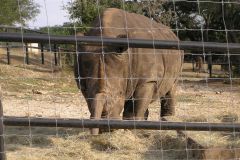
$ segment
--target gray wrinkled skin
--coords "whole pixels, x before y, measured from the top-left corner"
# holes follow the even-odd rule
[[[161,116],[173,115],[175,103],[175,87],[182,68],[183,60],[183,52],[178,50],[149,49],[99,46],[81,46],[79,52],[86,52],[78,55],[75,67],[75,75],[77,83],[83,94],[87,102],[92,119],[108,118],[115,119],[122,119],[120,115],[123,110],[123,119],[135,119],[138,120],[147,119],[148,113],[148,107],[150,103],[159,98],[161,99]],[[110,8],[104,11],[99,20],[99,17],[94,23],[94,27],[85,35],[89,36],[120,37],[136,38],[154,40],[172,40],[177,41],[178,39],[170,29],[163,25],[155,22],[144,16],[126,12],[122,10]],[[98,134],[99,130],[96,128],[91,130],[93,134]],[[102,30],[98,29],[101,24]]]

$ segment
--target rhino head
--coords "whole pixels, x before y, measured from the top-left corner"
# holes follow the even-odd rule
[[[126,57],[127,47],[112,47],[90,46],[86,46],[79,49],[81,50],[77,56],[75,63],[75,76],[78,86],[85,98],[91,115],[90,116],[91,119],[99,119],[103,118],[120,119],[120,114],[123,109],[125,101],[125,94],[127,86],[126,79],[123,78],[126,73],[127,69],[126,61],[125,57]],[[100,129],[96,128],[92,128],[91,131],[92,134],[98,134]]]

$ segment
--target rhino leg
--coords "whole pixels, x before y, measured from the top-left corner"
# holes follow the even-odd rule
[[[106,102],[107,105],[110,105],[114,108],[110,109],[109,107],[107,108],[111,110],[104,110],[102,113],[101,118],[104,119],[109,119],[120,120],[122,119],[120,115],[123,109],[124,103],[124,98],[114,98],[114,102],[113,100],[110,104],[107,103],[109,102]],[[99,131],[99,133],[110,132],[111,132],[117,129],[105,128],[101,128]]]
[[[134,101],[131,97],[130,99],[126,101],[124,105],[123,118],[125,120],[129,120],[133,119],[134,115]]]
[[[167,92],[167,93],[164,98],[163,96],[161,99],[161,117],[166,116],[171,116],[175,114],[175,107],[176,103],[175,94],[175,89],[170,90],[172,91]]]
[[[151,83],[146,83],[142,84],[136,88],[136,89],[133,96],[134,98],[132,102],[130,101],[129,100],[126,104],[125,102],[125,112],[124,117],[126,120],[126,117],[134,117],[131,119],[141,120],[146,119],[148,115],[148,109],[147,109],[152,100],[154,88],[155,88],[155,83],[149,82]]]
[[[95,97],[91,103],[89,108],[90,108],[91,115],[90,116],[91,119],[101,119],[102,111],[103,113],[103,108],[106,102],[106,98],[105,94],[101,93],[97,93]],[[94,135],[98,135],[99,131],[99,128],[91,128],[90,131],[91,134]]]
[[[133,120],[134,118],[134,101],[132,98],[130,99],[125,102],[123,114],[123,119],[126,120]],[[144,119],[146,120],[148,119],[149,111],[148,109],[147,109],[144,115]]]

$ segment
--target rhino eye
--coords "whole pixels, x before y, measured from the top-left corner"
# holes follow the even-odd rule
[[[116,52],[118,53],[122,53],[126,51],[128,48],[129,47],[124,46],[120,46],[116,48]],[[127,36],[128,35],[120,34],[122,35],[118,35],[117,38],[125,38],[126,40]]]

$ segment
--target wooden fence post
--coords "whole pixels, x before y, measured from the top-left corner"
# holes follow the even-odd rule
[[[3,108],[1,100],[2,99],[1,96],[1,92],[0,95],[0,160],[5,160],[6,158],[5,153],[4,138],[4,131],[3,116]]]
[[[10,52],[9,43],[6,43],[7,51],[7,62],[9,66],[11,64],[10,57]]]
[[[195,72],[195,58],[192,53],[191,57],[192,67],[192,71]]]
[[[44,58],[44,45],[42,44],[40,44],[41,48],[41,58],[42,64],[46,63],[43,61],[45,61]]]
[[[58,52],[58,65],[61,66],[61,48],[59,46],[57,50]]]
[[[210,78],[212,78],[212,53],[209,52],[208,59],[207,58],[208,64],[208,69]]]
[[[57,58],[57,46],[58,45],[54,44],[54,57],[55,65],[56,67],[58,63]]]
[[[26,53],[25,62],[28,66],[29,64],[29,56],[28,45],[29,44],[25,43],[25,51]]]

